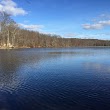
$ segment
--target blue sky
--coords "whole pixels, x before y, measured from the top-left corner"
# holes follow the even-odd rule
[[[5,0],[1,0],[2,9],[4,7],[5,7],[4,10],[8,12],[12,13],[13,19],[22,26],[22,27],[39,31],[45,33],[57,34],[62,36],[63,37],[82,38],[87,38],[106,39],[110,39],[110,0]],[[16,13],[10,9],[12,5],[14,11],[15,8]],[[10,3],[10,7],[8,11],[7,9],[7,4],[9,5]],[[3,1],[4,1],[6,2],[4,3]]]

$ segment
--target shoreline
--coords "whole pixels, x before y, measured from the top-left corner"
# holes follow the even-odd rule
[[[8,50],[21,49],[31,49],[44,48],[101,48],[101,47],[105,48],[109,48],[110,46],[76,46],[72,47],[32,47],[34,48],[30,47],[16,47],[12,48],[4,47],[0,47],[0,50]]]

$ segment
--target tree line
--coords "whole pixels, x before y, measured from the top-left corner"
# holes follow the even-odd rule
[[[61,36],[57,35],[45,34],[37,32],[24,29],[20,28],[20,26],[12,19],[10,15],[4,12],[0,12],[0,48],[30,48],[47,47],[66,47],[83,46],[110,46],[110,41],[108,40],[89,39],[85,39],[71,38],[62,38]]]

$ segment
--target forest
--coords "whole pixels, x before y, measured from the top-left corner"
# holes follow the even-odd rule
[[[110,40],[106,40],[92,39],[86,39],[70,38],[64,38],[58,35],[44,34],[39,32],[33,31],[32,31],[25,29],[21,28],[11,17],[10,15],[4,12],[1,12],[0,15],[0,48],[4,49],[9,48],[42,48],[47,47],[49,48],[54,47],[58,48],[56,47],[70,47],[93,46],[110,46]]]

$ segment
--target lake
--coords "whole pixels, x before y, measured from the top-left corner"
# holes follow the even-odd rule
[[[0,50],[0,110],[110,110],[110,48],[96,47],[95,48],[91,47],[92,48],[49,48],[27,49],[5,50]]]

